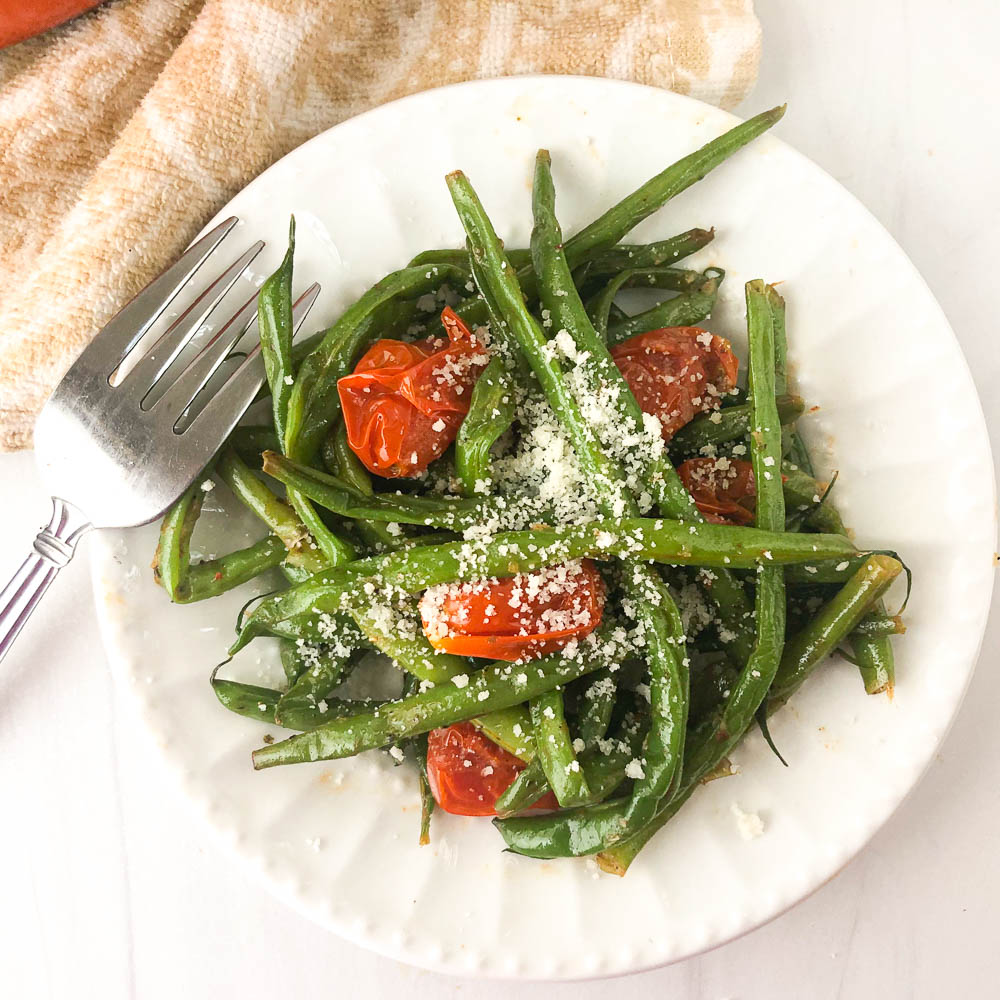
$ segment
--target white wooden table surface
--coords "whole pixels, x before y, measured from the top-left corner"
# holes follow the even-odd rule
[[[365,953],[316,928],[251,884],[196,823],[170,787],[125,700],[114,689],[98,643],[85,556],[65,572],[0,672],[0,995],[13,998],[240,998],[302,996],[499,998],[665,998],[757,1000],[995,996],[1000,969],[995,902],[1000,893],[996,830],[1000,827],[1000,741],[995,708],[1000,702],[1000,606],[993,616],[978,670],[961,713],[929,774],[869,847],[832,882],[775,922],[712,953],[641,976],[589,984],[519,986],[441,978]],[[998,112],[1000,8],[993,0],[960,0],[947,8],[934,0],[756,0],[765,33],[761,81],[743,110],[748,113],[788,99],[792,106],[778,133],[823,166],[874,211],[921,269],[954,325],[979,387],[996,451],[1000,440],[1000,354],[991,245],[1000,229],[1000,116]],[[0,579],[12,572],[48,511],[28,454],[0,456]]]

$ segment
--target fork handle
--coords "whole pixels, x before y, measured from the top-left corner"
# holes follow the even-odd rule
[[[79,509],[63,500],[52,497],[53,512],[49,524],[38,532],[34,542],[33,551],[0,594],[0,661],[4,658],[19,633],[60,569],[68,563],[74,554],[79,539],[93,526]]]

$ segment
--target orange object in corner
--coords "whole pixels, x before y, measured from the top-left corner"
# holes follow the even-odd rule
[[[0,0],[0,49],[34,36],[62,23],[98,5],[102,0]]]

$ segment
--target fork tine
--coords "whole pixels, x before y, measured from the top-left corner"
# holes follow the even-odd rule
[[[203,448],[207,445],[213,452],[231,432],[255,398],[265,379],[265,374],[259,341],[240,365],[183,433],[184,438],[192,439]],[[293,309],[293,334],[297,333],[319,294],[320,286],[314,282],[297,301]]]
[[[158,416],[180,415],[211,378],[243,337],[256,324],[257,306],[256,293],[243,305],[211,339],[175,381],[149,409]]]
[[[176,381],[151,408],[157,416],[182,415],[240,341],[256,325],[257,307],[257,295],[253,295],[244,305],[211,340],[183,372]],[[294,304],[292,313],[293,333],[297,332],[320,292],[319,283],[313,283]]]
[[[237,224],[239,220],[234,216],[225,220],[190,246],[179,259],[129,301],[105,326],[84,352],[80,359],[88,370],[109,377],[218,246]]]
[[[292,318],[292,329],[293,337],[298,333],[316,300],[322,288],[318,282],[313,282],[293,305]]]
[[[223,271],[171,325],[139,362],[126,374],[116,388],[121,391],[126,389],[142,401],[164,373],[195,334],[211,316],[224,297],[249,265],[264,247],[263,241],[257,241],[246,251]]]
[[[292,316],[292,331],[293,337],[298,333],[320,293],[321,287],[318,282],[313,282],[293,305]]]

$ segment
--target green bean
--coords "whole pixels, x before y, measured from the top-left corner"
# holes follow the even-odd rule
[[[784,530],[785,505],[780,462],[780,422],[775,391],[775,365],[774,308],[771,304],[773,288],[756,279],[747,283],[746,292],[749,350],[748,383],[750,406],[750,453],[756,481],[756,526],[764,530],[779,532]]]
[[[432,815],[436,807],[436,802],[431,791],[428,778],[427,763],[427,757],[428,747],[426,734],[422,734],[411,740],[418,768],[418,786],[421,804],[421,816],[418,842],[419,846],[425,846],[430,843],[430,823]]]
[[[322,341],[325,334],[325,331],[320,331],[307,337],[294,342],[291,351],[291,357],[293,369],[297,372],[299,367],[304,359],[316,349]]]
[[[356,556],[356,550],[349,540],[330,529],[308,499],[293,489],[286,492],[293,508],[307,527],[312,538],[329,565],[337,565],[353,560]]]
[[[866,556],[838,593],[821,611],[817,617],[785,644],[782,661],[769,697],[768,710],[773,711],[787,699],[823,658],[839,644],[884,592],[903,568],[898,561],[882,554]],[[720,743],[715,740],[715,733],[706,728],[702,737],[696,744],[697,758],[689,771],[685,760],[685,781],[680,794],[640,835],[598,857],[598,864],[607,871],[623,876],[631,862],[656,831],[672,817],[695,789],[701,778],[727,754],[741,737],[742,732],[732,732]]]
[[[295,238],[295,216],[290,219],[287,251],[278,269],[262,284],[258,297],[258,324],[261,353],[271,394],[275,428],[279,440],[284,440],[285,429],[289,400],[294,379],[291,354],[293,333],[292,306],[292,279]]]
[[[408,267],[425,267],[429,265],[447,265],[459,268],[468,268],[468,255],[465,249],[434,249],[425,251],[417,255],[409,262]],[[526,266],[530,267],[530,251],[526,249],[509,249],[505,251],[513,266],[519,269]]]
[[[786,461],[782,463],[782,476],[786,501],[794,513],[804,515],[805,524],[817,531],[846,534],[846,528],[837,508],[824,497],[830,484],[820,483],[802,470]]]
[[[510,354],[526,359],[554,413],[571,434],[577,432],[589,445],[595,442],[594,434],[580,414],[578,405],[564,379],[537,322],[527,309],[516,277],[503,254],[502,246],[471,185],[460,171],[448,176],[449,189],[467,234],[474,273],[491,312],[502,318],[492,331],[494,338],[505,344]],[[585,474],[600,489],[612,489],[614,483],[624,480],[624,474],[617,464],[596,447],[577,448],[577,457]]]
[[[856,550],[848,538],[836,535],[767,532],[755,528],[708,524],[689,524],[657,519],[628,518],[620,520],[600,519],[585,524],[518,532],[501,532],[485,543],[454,542],[411,548],[328,569],[279,594],[265,598],[245,620],[233,653],[259,634],[273,634],[273,628],[289,619],[299,617],[302,628],[291,635],[306,635],[309,618],[353,607],[368,584],[376,591],[397,590],[413,593],[437,584],[505,576],[532,571],[577,558],[621,558],[714,568],[753,569],[763,558],[781,565],[855,556]]]
[[[326,331],[320,344],[302,361],[289,402],[285,453],[294,460],[309,462],[317,455],[330,426],[340,411],[337,381],[351,372],[356,356],[386,332],[387,306],[390,310],[402,299],[412,299],[434,290],[450,279],[465,282],[467,271],[452,265],[435,265],[430,267],[405,268],[387,275],[366,292]]]
[[[422,632],[405,630],[397,626],[387,629],[381,618],[375,613],[370,605],[360,605],[351,610],[354,620],[370,643],[391,659],[397,668],[432,685],[445,682],[465,673],[468,668],[467,662],[461,657],[434,649]]]
[[[291,351],[291,360],[293,372],[297,372],[299,366],[304,358],[314,350],[322,340],[324,333],[321,331],[310,336],[294,342]],[[269,398],[270,394],[269,386],[265,384],[254,399],[254,404],[261,402]],[[280,450],[280,444],[268,445],[276,450]]]
[[[756,639],[753,652],[743,667],[715,721],[699,727],[684,762],[684,783],[689,784],[698,781],[718,763],[752,722],[783,662],[785,618],[785,590],[782,570],[776,561],[766,559],[759,567],[755,605]],[[784,533],[784,502],[779,473],[780,427],[774,390],[774,350],[773,315],[763,282],[749,282],[746,289],[748,336],[750,348],[749,382],[750,388],[750,430],[751,452],[755,472],[759,478],[756,515],[758,530],[770,530],[787,540],[796,537],[794,533]]]
[[[864,634],[860,627],[870,623],[872,615],[868,614],[849,636],[849,641],[867,693],[872,694],[888,693],[891,699],[894,690],[895,666],[893,650],[888,636],[883,636]],[[885,612],[884,602],[877,601],[874,610],[878,621],[878,614]]]
[[[769,129],[784,115],[785,106],[780,106],[738,125],[693,153],[673,163],[613,206],[569,240],[564,248],[569,268],[575,269],[590,257],[603,252],[614,252],[615,247],[633,228],[672,198],[700,179],[748,143]],[[686,311],[675,307],[680,317],[659,326],[686,325],[700,321],[711,309],[715,299],[712,294],[712,302],[705,308],[704,300],[688,303]],[[456,311],[469,322],[481,324],[487,322],[487,310],[480,300],[471,300]],[[518,272],[518,280],[527,298],[532,298],[535,291],[534,273],[526,266]]]
[[[471,720],[474,725],[483,732],[495,743],[524,762],[530,762],[534,757],[534,734],[529,711],[525,705],[518,705],[488,713]]]
[[[784,104],[760,114],[737,126],[666,168],[574,236],[566,245],[567,255],[572,263],[588,254],[611,247],[624,235],[668,201],[695,183],[741,148],[765,132],[780,120],[786,110]]]
[[[494,808],[497,815],[501,818],[513,816],[529,808],[550,789],[540,758],[536,755],[497,799]]]
[[[640,833],[671,801],[666,788],[655,798],[640,795],[646,777],[640,764],[637,774],[639,778],[630,798],[549,816],[502,820],[494,822],[509,849],[528,856],[546,858],[599,853]],[[762,281],[747,284],[747,306],[750,353],[749,378],[751,398],[751,450],[755,471],[759,477],[756,514],[758,529],[779,533],[784,529],[784,505],[780,479],[780,430],[774,393],[774,349],[772,316]],[[692,762],[699,776],[716,764],[715,745],[733,733],[742,734],[764,700],[781,661],[785,623],[785,592],[781,566],[768,564],[759,566],[755,607],[756,638],[754,646],[721,711],[721,717],[710,742],[699,758],[697,742],[692,750],[694,756],[684,758],[684,778]],[[645,767],[650,759],[650,738],[655,735],[657,710],[654,702],[654,724],[647,739]]]
[[[850,633],[854,630],[865,615],[884,593],[902,570],[902,564],[888,555],[872,554],[828,603],[822,608],[813,621],[788,642],[785,655],[771,692],[770,700],[773,705],[783,703],[794,692],[819,660],[823,659]]]
[[[600,446],[537,324],[525,308],[513,269],[509,266],[486,212],[465,177],[459,173],[449,176],[449,187],[468,239],[475,278],[493,313],[502,315],[500,329],[511,336],[526,357],[552,409],[568,432],[578,459],[605,514],[638,513],[638,507],[627,488],[626,474]],[[658,576],[648,567],[636,562],[626,567],[625,584],[632,615],[644,626],[654,704],[654,719],[647,745],[648,771],[633,793],[628,822],[667,791],[683,746],[687,691],[686,662],[682,652],[684,637],[677,609]],[[555,323],[586,327],[597,340],[579,298],[562,245],[562,236],[556,216],[548,152],[538,152],[532,198],[534,225],[531,236],[531,252],[543,306],[549,310]],[[587,794],[587,788],[573,780],[579,771],[557,774],[558,762],[550,760],[542,766],[558,798],[562,792],[569,803]],[[564,757],[569,746],[568,731],[560,742]],[[537,708],[532,705],[532,721],[538,731]],[[564,768],[572,768],[574,762],[559,759]]]
[[[845,583],[864,563],[867,557],[861,553],[837,558],[812,561],[807,560],[801,564],[786,566],[786,583],[790,585],[803,585]]]
[[[288,551],[286,561],[295,566],[300,566],[311,574],[319,571],[329,564],[320,552],[313,547],[309,531],[290,507],[269,490],[267,486],[255,476],[232,447],[222,451],[218,465],[219,475],[238,499],[264,522],[274,535],[278,536]]]
[[[279,701],[275,715],[276,722],[289,728],[302,729],[307,727],[299,724],[304,714],[310,717],[314,711],[326,712],[323,705],[325,697],[346,678],[350,670],[364,652],[367,645],[355,628],[352,634],[341,633],[335,646],[323,644],[296,644],[304,668]]]
[[[903,568],[899,561],[876,553],[867,557],[861,567],[819,614],[785,645],[780,666],[768,702],[768,710],[772,711],[782,704],[823,658],[840,643]],[[692,744],[685,759],[684,781],[678,795],[637,836],[598,855],[597,862],[603,870],[623,876],[633,860],[653,835],[675,814],[697,787],[701,779],[729,753],[752,722],[752,718],[740,729],[730,729],[727,736],[719,740],[713,726],[704,726]]]
[[[350,756],[437,728],[474,718],[484,713],[516,705],[614,661],[620,648],[599,631],[593,641],[582,640],[573,659],[556,653],[536,660],[522,668],[501,660],[469,675],[461,687],[452,682],[383,706],[375,713],[330,721],[308,733],[256,750],[253,755],[254,767],[258,769],[278,765]]]
[[[190,540],[200,514],[204,495],[198,484],[194,482],[165,515],[161,525],[158,544],[153,563],[154,578],[163,588],[174,602],[183,602],[188,588],[187,583],[190,561]]]
[[[714,230],[692,229],[673,237],[649,244],[614,245],[589,257],[581,267],[581,279],[594,280],[609,278],[628,268],[643,269],[663,267],[677,262],[707,245],[714,237]]]
[[[586,749],[578,759],[589,789],[588,804],[596,804],[612,793],[624,781],[626,765],[640,754],[646,730],[637,718],[626,719],[609,741],[604,741],[604,750],[597,746]],[[498,799],[494,809],[500,819],[505,819],[529,809],[549,788],[540,761],[533,759]]]
[[[900,635],[906,633],[906,627],[900,615],[892,616],[888,615],[882,602],[878,602],[870,613],[862,619],[851,634],[851,636],[869,640],[889,638],[894,635]]]
[[[549,815],[500,818],[493,821],[509,850],[520,855],[539,858],[574,857],[593,853],[617,842],[620,838],[618,831],[622,829],[628,804],[633,800],[633,795],[624,798],[576,808]]]
[[[473,259],[479,263],[487,286],[479,285],[487,301],[495,300],[515,340],[529,361],[549,403],[569,433],[579,461],[605,514],[638,513],[638,506],[628,489],[625,471],[603,451],[539,329],[523,306],[517,284],[479,200],[463,176],[455,173],[448,178],[452,196],[465,227]],[[649,665],[653,723],[647,738],[642,770],[621,816],[621,830],[643,824],[670,787],[682,755],[687,705],[687,662],[680,616],[660,578],[648,566],[633,561],[625,567],[626,612],[642,625]],[[562,244],[562,236],[554,211],[554,196],[548,151],[538,151],[533,189],[534,226],[530,243],[542,301],[556,323],[584,327],[596,338],[574,286]],[[556,766],[542,767],[557,795],[566,788]],[[578,801],[588,789],[568,789],[568,801]],[[537,731],[539,723],[534,707],[532,717]]]
[[[553,689],[537,696],[529,702],[530,715],[534,732],[535,750],[548,784],[554,792],[561,808],[582,804],[590,797],[590,791],[576,755],[565,718],[561,690]]]
[[[255,718],[268,723],[274,723],[274,713],[282,693],[268,688],[217,678],[212,674],[211,685],[220,703],[230,711],[248,718]]]
[[[653,330],[682,326],[693,326],[708,318],[715,306],[721,279],[715,276],[707,276],[700,286],[690,291],[679,294],[645,311],[629,317],[625,320],[608,323],[607,341],[610,346],[614,346],[634,336]]]
[[[295,228],[293,218],[290,223],[288,249],[280,267],[262,286],[258,299],[258,323],[265,369],[271,393],[276,433],[285,451],[290,446],[287,434],[289,409],[294,389],[293,363],[291,354],[292,342],[292,309],[291,294]],[[349,542],[330,529],[322,520],[308,501],[292,492],[288,500],[327,562],[333,564],[351,559],[355,554]]]
[[[696,455],[704,448],[712,446],[716,447],[745,439],[749,431],[750,407],[747,402],[732,406],[726,406],[713,413],[699,415],[675,433],[669,444],[670,453],[676,460]],[[803,412],[804,406],[803,400],[797,396],[782,395],[777,398],[778,417],[781,424],[787,424],[793,421]]]
[[[895,661],[889,635],[864,634],[862,627],[872,618],[885,615],[885,605],[879,600],[872,615],[867,616],[851,634],[849,638],[853,653],[867,693],[876,694],[887,692],[892,698],[895,676]],[[811,457],[801,437],[795,432],[792,439],[791,457],[795,461],[782,463],[787,490],[790,484],[800,484],[804,499],[800,502],[814,504],[817,496],[825,496],[829,489],[811,479],[813,468]],[[834,504],[824,498],[824,502],[814,505],[806,516],[806,524],[818,531],[833,531],[846,534],[844,524]],[[809,483],[815,483],[813,492],[809,494]],[[899,622],[898,616],[891,621]]]
[[[669,166],[613,206],[569,240],[564,247],[569,267],[574,270],[589,257],[610,250],[637,225],[675,196],[699,180],[741,148],[776,124],[784,114],[785,106],[779,106],[744,122]],[[670,321],[632,331],[636,333],[672,325],[690,325],[700,321],[710,312],[714,302],[714,293],[708,306],[702,298],[675,306]],[[467,323],[480,325],[487,322],[487,309],[480,300],[472,299],[456,310]],[[535,290],[534,275],[529,267],[519,271],[517,276],[526,297],[532,298]],[[619,339],[627,339],[631,332]]]
[[[751,410],[749,444],[756,487],[755,524],[760,529],[779,532],[785,529],[785,506],[781,472],[781,426],[777,408],[775,375],[778,362],[775,329],[779,298],[759,279],[747,283],[745,291],[749,350],[748,391]],[[743,730],[745,720],[757,712],[778,669],[785,640],[786,594],[783,567],[763,564],[758,567],[754,614],[756,629],[756,640],[753,652],[723,709],[721,731]]]
[[[607,873],[624,876],[631,863],[656,832],[675,815],[699,785],[698,781],[689,780],[685,777],[684,783],[676,795],[652,821],[636,835],[628,840],[598,854],[596,860],[599,867]],[[726,754],[719,754],[719,760],[723,758]]]
[[[634,267],[621,272],[626,276],[619,285],[619,290],[634,289],[654,289],[678,292],[686,292],[700,286],[707,277],[716,277],[721,282],[726,274],[721,268],[711,267],[704,272],[697,270],[673,267]]]
[[[342,480],[285,458],[273,452],[265,452],[263,456],[264,471],[327,509],[344,517],[377,521],[433,526],[459,531],[483,522],[493,513],[509,508],[505,498],[452,498],[428,496],[377,494],[366,495]]]
[[[598,333],[591,324],[569,277],[568,264],[561,248],[562,236],[554,211],[554,194],[548,154],[541,150],[536,159],[534,207],[536,224],[531,246],[538,245],[536,269],[541,277],[542,300],[556,330],[565,329],[573,340],[582,373],[589,384],[587,388],[608,410],[605,445],[628,438],[643,441],[643,412]],[[642,458],[641,481],[665,514],[671,517],[702,522],[703,517],[673,467],[663,454],[661,441],[657,438],[654,446]],[[747,625],[749,610],[742,588],[724,571],[718,572],[708,597],[718,608],[738,659],[742,663],[750,653],[750,637]],[[578,452],[590,442],[580,433],[581,443],[574,442]],[[621,450],[635,452],[636,448],[630,444]]]
[[[815,472],[811,457],[801,436],[797,432],[792,436],[791,445],[791,449],[788,455],[788,460],[805,473],[811,476],[815,476]]]
[[[274,429],[272,425],[245,425],[236,427],[230,436],[228,443],[248,466],[258,466],[261,453],[266,450],[280,450],[280,444]]]
[[[594,746],[598,740],[605,736],[609,726],[617,695],[617,686],[614,676],[609,669],[590,676],[583,692],[582,706],[577,718],[576,727],[578,736],[583,742],[585,749]]]
[[[787,393],[787,343],[784,299],[772,288],[773,308],[775,317],[776,367],[775,373],[777,393],[782,394]],[[809,476],[814,476],[814,469],[806,447],[795,427],[791,427],[787,455],[796,466]],[[817,526],[815,530],[827,530]]]
[[[328,466],[330,472],[354,489],[368,496],[374,496],[374,491],[370,475],[350,446],[345,425],[341,421],[326,439],[332,444],[332,459],[336,464],[332,467]],[[365,543],[379,551],[394,549],[405,543],[407,537],[398,525],[392,531],[385,522],[363,519],[355,519],[353,527]]]
[[[642,718],[634,716],[626,718],[609,740],[600,740],[597,745],[586,750],[580,757],[580,763],[591,793],[587,804],[593,805],[603,801],[617,789],[626,778],[626,769],[631,761],[640,758],[649,725],[649,719],[647,714]]]
[[[301,363],[289,398],[283,451],[291,460],[314,462],[330,427],[340,410],[336,379],[348,374],[357,354],[396,323],[407,320],[413,311],[399,308],[399,298],[420,295],[439,284],[439,272],[450,273],[450,269],[433,268],[427,272],[400,271],[386,277],[363,296],[327,331],[318,345]],[[329,529],[306,497],[293,489],[287,494],[290,502],[309,529],[323,553],[333,566],[348,561],[355,555],[350,543]]]
[[[719,654],[717,658],[695,663],[691,670],[691,703],[689,717],[692,722],[702,722],[707,715],[720,707],[728,696],[739,676],[739,671],[735,669],[724,654]]]
[[[270,569],[281,566],[287,554],[281,542],[273,536],[269,536],[246,547],[189,567],[186,584],[176,599],[180,603],[191,603],[215,597],[255,578]]]
[[[218,678],[213,672],[210,684],[220,703],[234,713],[276,725],[275,712],[282,693],[275,690],[245,683]],[[303,711],[297,720],[303,727],[300,731],[319,725],[335,714],[346,715],[371,710],[383,703],[372,699],[349,701],[329,697],[325,713],[316,708],[310,713]]]
[[[340,464],[336,449],[338,432],[343,425],[339,420],[331,429],[325,438],[320,450],[319,461],[314,460],[311,464],[315,468],[320,468],[335,476],[340,476]],[[281,451],[273,448],[265,450],[276,451]]]
[[[310,728],[303,720],[312,717],[317,713],[325,714],[328,709],[324,700],[329,693],[343,681],[347,670],[348,658],[335,656],[326,652],[316,654],[321,658],[319,662],[308,666],[281,697],[275,711],[275,721],[284,727],[299,730]]]
[[[606,340],[610,310],[618,293],[626,288],[643,287],[652,287],[681,292],[685,292],[704,282],[705,276],[696,271],[667,267],[663,268],[630,268],[621,271],[607,281],[603,289],[587,302],[587,312],[595,328],[602,340]]]
[[[204,492],[196,482],[181,497],[164,517],[153,562],[154,579],[175,603],[192,603],[214,597],[238,586],[281,564],[287,554],[281,541],[273,535],[242,549],[194,565],[190,564],[190,539],[201,510]]]
[[[645,269],[661,268],[676,262],[704,247],[714,238],[714,230],[692,229],[674,237],[648,244],[616,245],[592,256],[582,267],[586,269],[586,279],[598,279],[611,276],[626,268]],[[422,252],[414,257],[407,266],[448,265],[460,268],[469,266],[467,252],[463,249],[436,249]],[[511,265],[518,271],[532,267],[530,249],[509,249],[505,247],[505,252]]]
[[[773,285],[767,285],[764,292],[771,314],[773,336],[774,354],[773,373],[774,393],[779,396],[788,394],[787,363],[787,339],[785,301]]]
[[[538,326],[526,308],[518,282],[479,199],[464,176],[457,172],[448,177],[449,188],[467,235],[474,276],[493,316],[498,319],[493,328],[494,338],[506,343],[510,355],[525,357],[551,408],[569,433],[581,466],[594,486],[603,508],[609,513],[619,501],[634,515],[639,509],[625,491],[624,471],[600,448]],[[555,693],[530,706],[536,734],[536,746],[547,778],[562,805],[581,801],[589,795],[565,725],[561,693]],[[665,622],[669,609],[656,606],[661,603],[673,606],[670,598],[651,570],[636,565],[632,589],[636,595],[635,606],[647,629],[651,656],[664,664],[657,677],[667,675],[679,685],[681,671],[668,671],[667,663],[676,668],[676,658],[664,639],[670,627]],[[536,222],[532,237],[532,255],[546,307],[555,293],[549,283],[551,268],[538,266],[541,258],[559,255],[563,288],[579,302],[569,269],[558,247],[562,240],[552,212],[544,219],[536,206]],[[671,703],[672,711],[683,710],[682,700],[675,697]],[[663,747],[664,765],[669,768],[668,755],[676,749]],[[551,715],[554,724],[541,735],[541,728]],[[664,729],[676,734],[672,719]]]
[[[477,381],[472,392],[469,410],[459,428],[455,443],[456,470],[466,497],[485,493],[490,480],[490,450],[498,438],[510,427],[514,417],[514,390],[501,358],[493,357]]]
[[[555,194],[548,151],[538,152],[534,177],[532,254],[543,304],[555,329],[568,331],[579,357],[586,357],[583,370],[592,391],[613,397],[610,423],[615,425],[612,435],[630,431],[641,438],[643,413],[589,318],[575,288],[554,207]],[[627,597],[639,611],[638,616],[649,638],[651,683],[662,694],[657,703],[665,712],[661,718],[654,715],[646,780],[640,782],[630,804],[629,823],[635,822],[650,798],[665,792],[681,753],[686,709],[686,670],[682,651],[684,638],[675,605],[655,573],[637,564],[626,565],[625,580]],[[587,457],[585,465],[600,471],[594,483],[603,494],[603,513],[621,513],[621,500],[625,513],[638,513],[634,498],[619,495],[627,480],[620,468],[601,469],[596,459],[605,456],[578,407],[556,406],[552,386],[562,383],[557,362],[550,360],[548,373],[532,365],[554,408],[569,429],[577,455]],[[686,514],[700,521],[696,508],[672,466],[656,451],[646,458],[641,480],[663,508],[675,516]],[[743,597],[740,590],[725,591],[726,580],[719,585],[719,594]],[[602,482],[601,473],[613,482],[612,487]],[[738,615],[737,629],[742,629],[743,617]],[[518,339],[524,338],[528,331],[522,328]]]
[[[291,639],[279,639],[279,656],[288,686],[293,685],[298,678],[306,670],[307,666],[296,641]]]
[[[331,474],[336,475],[355,489],[367,495],[373,495],[374,491],[369,473],[350,446],[345,424],[341,421],[326,439],[332,443],[332,453],[335,464],[330,470]]]

